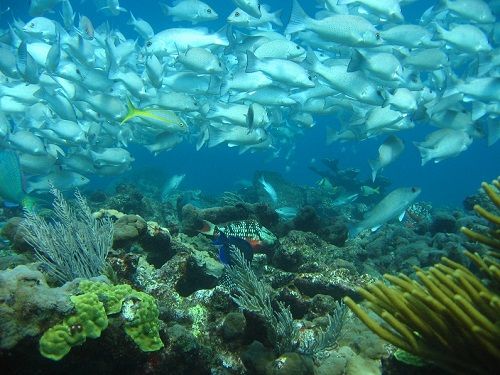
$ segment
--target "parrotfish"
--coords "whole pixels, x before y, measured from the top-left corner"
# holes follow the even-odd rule
[[[269,230],[260,224],[255,220],[251,219],[247,220],[236,221],[220,225],[216,225],[208,221],[204,220],[204,226],[198,231],[209,236],[216,236],[219,231],[230,237],[237,237],[243,239],[249,243],[254,250],[256,250],[262,247],[271,247],[276,243],[277,237]]]

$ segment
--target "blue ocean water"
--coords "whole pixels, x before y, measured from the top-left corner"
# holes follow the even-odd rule
[[[184,142],[172,150],[154,156],[141,146],[130,145],[129,149],[135,159],[131,173],[146,171],[159,171],[166,176],[174,174],[187,174],[182,187],[202,190],[206,193],[218,193],[233,189],[235,181],[243,179],[251,180],[256,170],[267,170],[280,173],[287,179],[298,184],[314,184],[319,178],[307,167],[315,160],[317,164],[323,158],[338,159],[341,168],[359,168],[361,179],[369,179],[372,174],[367,161],[376,156],[378,147],[386,136],[381,136],[360,142],[325,144],[326,126],[339,126],[336,116],[315,116],[316,124],[314,128],[304,130],[304,135],[295,139],[296,150],[288,160],[281,155],[274,159],[269,152],[239,155],[237,150],[221,145],[196,151],[194,143]],[[395,163],[384,170],[382,175],[390,179],[393,187],[418,186],[422,188],[421,200],[429,201],[436,205],[459,205],[465,196],[475,192],[481,181],[491,179],[498,175],[500,156],[500,141],[488,148],[486,139],[475,139],[469,149],[458,156],[435,164],[430,162],[424,166],[420,166],[420,156],[413,142],[422,140],[437,128],[419,123],[415,128],[397,134],[405,141],[406,150]],[[161,12],[157,1],[120,0],[120,5],[133,13],[136,18],[140,17],[148,21],[156,32],[172,27],[193,27],[188,23],[180,22],[174,23]],[[129,13],[123,13],[115,17],[107,17],[97,11],[93,0],[72,1],[75,12],[88,16],[96,26],[105,21],[113,27],[121,30],[127,38],[136,38],[134,31],[127,24]],[[0,10],[10,7],[11,11],[2,15],[0,20],[3,29],[11,21],[12,15],[25,21],[30,19],[28,13],[29,1],[0,0]],[[219,20],[201,25],[215,31],[224,25],[226,18],[235,7],[231,1],[206,1],[218,12]],[[428,0],[419,0],[403,8],[405,22],[417,22],[424,10],[436,2]],[[274,10],[282,8],[282,19],[285,25],[288,19],[292,1],[269,0],[265,2]],[[93,178],[89,187],[105,186],[124,177],[118,176],[111,178]],[[308,15],[313,15],[316,10],[313,1],[301,1]],[[47,17],[59,19],[58,10]]]

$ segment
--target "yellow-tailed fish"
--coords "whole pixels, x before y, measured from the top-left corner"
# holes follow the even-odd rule
[[[187,126],[173,111],[169,110],[147,108],[143,109],[136,108],[133,104],[130,99],[127,99],[128,112],[124,118],[120,123],[121,126],[126,122],[136,117],[141,119],[147,123],[153,125],[164,127],[168,130],[179,132],[187,132]]]

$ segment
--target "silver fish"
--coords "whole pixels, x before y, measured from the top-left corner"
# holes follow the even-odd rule
[[[372,181],[375,181],[378,172],[392,163],[399,157],[404,150],[405,147],[403,141],[395,135],[392,135],[386,138],[382,144],[378,149],[378,154],[377,158],[373,160],[369,160],[369,164],[372,170]]]
[[[201,22],[212,21],[217,19],[218,15],[213,8],[212,8],[207,4],[198,0],[179,0],[173,2],[173,6],[171,7],[164,3],[159,3],[162,9],[165,14],[172,17],[174,21],[188,21],[194,24]]]
[[[358,234],[364,230],[369,229],[373,232],[380,228],[384,224],[397,217],[402,221],[406,210],[415,200],[419,196],[421,189],[417,187],[409,187],[405,188],[399,188],[391,192],[386,196],[368,212],[364,215],[364,219],[353,227],[349,232],[349,238],[355,238]]]

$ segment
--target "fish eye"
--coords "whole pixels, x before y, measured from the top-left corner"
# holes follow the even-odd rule
[[[414,187],[411,188],[413,189],[411,189],[413,193],[414,193],[418,190]]]
[[[376,34],[375,35],[377,40],[380,40],[380,36],[381,38],[380,33],[381,32],[376,32]]]
[[[219,67],[222,67],[222,63],[220,62],[218,63]]]
[[[240,14],[237,10],[235,13],[235,17],[239,17],[240,15]]]
[[[31,28],[34,28],[35,26],[35,22],[34,24],[33,22],[29,24],[30,29]]]
[[[147,41],[146,43],[146,47],[151,47],[152,43],[151,41]]]
[[[301,48],[298,44],[296,47],[297,50],[300,50]]]
[[[312,80],[312,78],[309,74],[308,78],[311,82]]]
[[[79,69],[80,68],[76,68],[76,73],[80,75],[81,75],[81,73]]]
[[[183,123],[179,123],[179,125],[181,128],[185,127],[185,124]]]
[[[212,11],[209,7],[206,11],[208,12],[206,13],[210,13],[208,14],[212,13]]]

